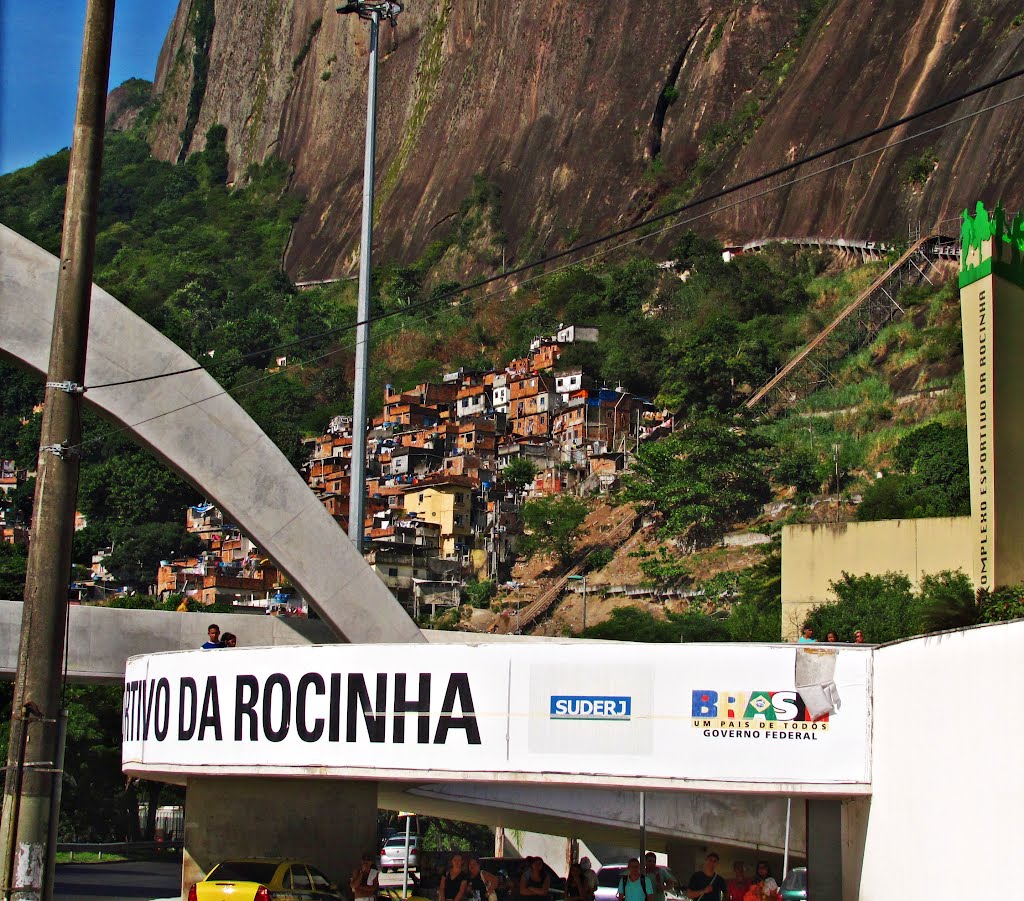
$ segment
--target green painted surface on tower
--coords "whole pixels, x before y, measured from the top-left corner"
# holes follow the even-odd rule
[[[961,235],[961,267],[958,284],[962,288],[990,274],[995,274],[1019,286],[1024,287],[1024,213],[1019,213],[1008,223],[1003,205],[998,202],[991,218],[982,200],[977,202],[974,216],[966,208],[963,212]]]

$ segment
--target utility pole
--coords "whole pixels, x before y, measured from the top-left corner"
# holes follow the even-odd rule
[[[3,857],[3,898],[24,901],[53,897],[52,879],[62,762],[60,691],[79,466],[76,449],[81,439],[80,408],[84,382],[106,100],[115,0],[87,0],[82,57],[47,378],[23,609],[17,673],[15,679],[0,840]]]
[[[374,198],[374,174],[376,127],[377,66],[379,22],[382,18],[390,21],[394,27],[396,17],[403,9],[402,3],[395,0],[349,0],[335,7],[339,14],[354,13],[370,22],[367,109],[364,163],[362,216],[355,358],[353,420],[353,440],[350,464],[349,536],[359,552],[363,552],[365,496],[366,490],[366,419],[370,325],[371,254]]]

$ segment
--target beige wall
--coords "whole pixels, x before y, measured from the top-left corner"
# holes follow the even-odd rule
[[[829,583],[841,579],[844,571],[854,575],[881,574],[891,571],[904,572],[916,587],[922,575],[948,570],[961,569],[973,578],[972,527],[970,517],[896,520],[858,523],[816,524],[786,526],[783,530],[782,581],[782,636],[786,641],[795,639],[805,616],[813,607],[835,599]]]

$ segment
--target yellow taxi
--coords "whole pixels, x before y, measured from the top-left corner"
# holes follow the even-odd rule
[[[344,898],[337,886],[315,867],[303,861],[287,859],[251,859],[225,861],[214,867],[204,880],[191,886],[188,897],[189,901],[340,901]]]

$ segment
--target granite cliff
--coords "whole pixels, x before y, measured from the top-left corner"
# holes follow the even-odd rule
[[[985,0],[696,0],[620,3],[523,0],[409,0],[395,27],[381,29],[376,245],[382,258],[409,261],[442,233],[479,174],[502,190],[501,226],[512,260],[574,243],[830,144],[1023,65],[1024,18],[1015,4]],[[154,92],[160,104],[149,133],[158,156],[174,160],[201,148],[209,126],[226,125],[233,178],[273,153],[293,167],[292,188],[308,199],[287,252],[286,266],[293,279],[323,278],[352,272],[358,243],[368,26],[324,0],[182,0],[161,52]],[[712,229],[728,241],[768,235],[831,234],[880,238],[905,235],[910,222],[928,228],[980,198],[1020,207],[1024,190],[1015,175],[1024,137],[1020,103],[1014,103],[717,214]],[[910,129],[931,127],[1024,91],[1024,78],[940,113]]]

